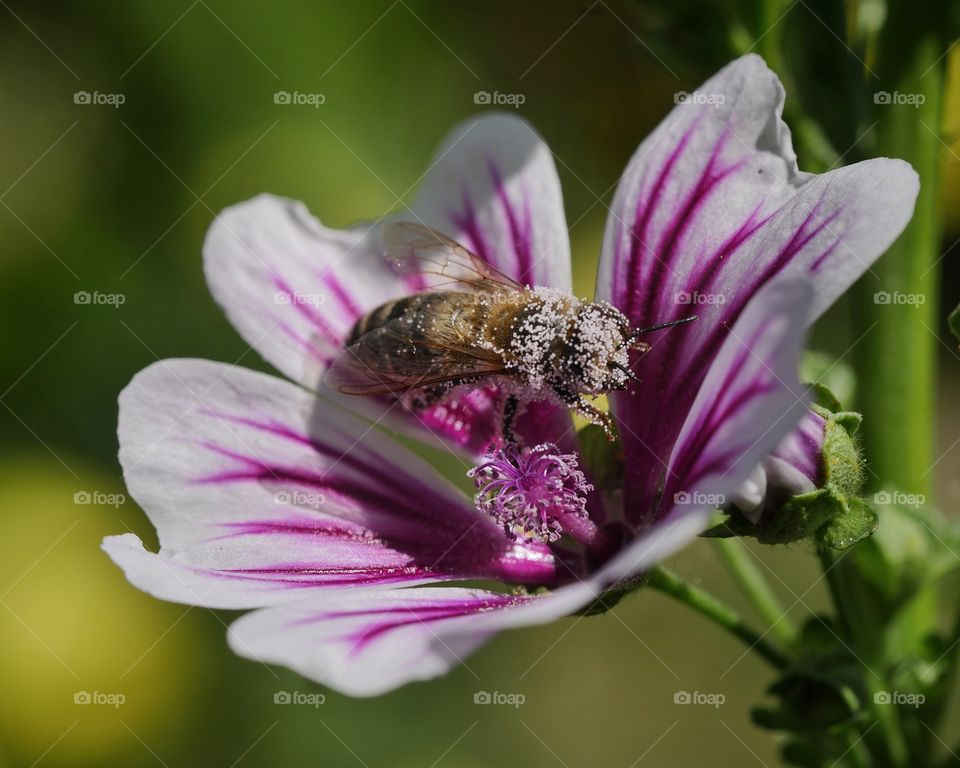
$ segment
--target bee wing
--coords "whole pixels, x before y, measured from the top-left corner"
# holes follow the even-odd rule
[[[494,353],[470,348],[442,338],[430,338],[403,317],[389,322],[363,335],[336,358],[326,374],[326,383],[341,393],[355,395],[371,395],[402,392],[431,385],[479,376],[495,375],[506,372],[502,359]]]
[[[401,268],[448,278],[448,283],[442,287],[450,288],[449,283],[456,283],[468,286],[478,291],[490,292],[523,290],[523,286],[474,254],[452,239],[436,230],[414,222],[389,222],[381,228],[381,238],[386,256]]]

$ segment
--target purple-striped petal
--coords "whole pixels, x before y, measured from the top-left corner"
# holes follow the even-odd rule
[[[454,128],[439,148],[411,211],[416,219],[447,234],[504,273],[521,283],[569,289],[571,285],[569,242],[559,182],[551,151],[533,128],[519,117],[497,113],[466,120]]]
[[[514,581],[549,581],[555,565],[543,546],[514,545],[492,521],[474,510],[472,503],[423,462],[368,423],[280,379],[211,362],[174,360],[155,364],[138,375],[120,397],[120,458],[130,493],[145,510],[158,531],[161,553],[148,553],[130,536],[106,546],[134,584],[165,598],[225,607],[255,606],[299,597],[307,590],[349,586],[400,585],[450,578],[493,578]]]
[[[501,619],[506,609],[536,599],[460,588],[373,591],[288,604],[247,614],[230,626],[229,643],[237,654],[263,662],[285,665],[307,678],[353,696],[374,696],[409,682],[434,678],[458,664],[497,630],[487,618],[492,611]]]
[[[807,410],[805,389],[799,384],[796,369],[804,338],[805,319],[812,301],[812,287],[806,279],[788,279],[769,284],[757,295],[732,327],[725,329],[725,339],[686,415],[667,464],[642,463],[646,475],[632,471],[637,465],[627,464],[626,514],[636,522],[667,518],[699,509],[708,509],[725,504],[748,477],[755,466],[789,434]],[[623,437],[635,457],[645,448],[643,438],[627,429]]]
[[[632,545],[625,555],[587,579],[544,594],[518,595],[454,588],[424,588],[317,594],[309,599],[259,610],[240,618],[230,628],[229,641],[236,654],[264,662],[283,665],[316,682],[353,696],[374,696],[411,682],[433,678],[463,663],[467,656],[498,631],[549,623],[588,606],[619,578],[647,569],[687,544],[703,527],[687,516],[662,523]]]
[[[917,176],[907,163],[879,158],[817,176],[798,172],[787,126],[780,119],[784,95],[781,84],[758,56],[747,56],[732,63],[697,90],[703,96],[678,106],[637,151],[622,178],[608,221],[598,281],[598,294],[623,310],[637,326],[663,322],[695,314],[698,322],[663,333],[637,367],[642,382],[629,393],[613,397],[613,407],[625,433],[642,437],[626,444],[630,462],[641,469],[642,483],[649,483],[661,471],[688,410],[731,327],[759,288],[780,274],[804,274],[814,281],[814,299],[804,324],[819,315],[888,247],[909,221],[918,189]]]
[[[325,227],[311,215],[303,203],[268,195],[262,195],[226,209],[214,220],[204,244],[204,266],[210,291],[244,339],[283,374],[309,388],[316,388],[329,361],[341,350],[343,341],[358,317],[379,305],[406,293],[406,284],[386,261],[370,249],[365,230],[337,231]]]

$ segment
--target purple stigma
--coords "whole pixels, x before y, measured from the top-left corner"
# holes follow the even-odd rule
[[[547,542],[555,542],[565,533],[588,545],[596,539],[599,532],[586,511],[586,496],[593,488],[579,468],[577,454],[562,454],[555,444],[543,444],[523,450],[512,444],[502,449],[492,450],[486,454],[484,462],[466,473],[474,480],[476,489],[475,502],[477,509],[495,519],[512,538],[527,540],[535,538]]]

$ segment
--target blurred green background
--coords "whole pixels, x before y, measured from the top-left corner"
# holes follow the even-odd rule
[[[102,536],[130,530],[155,543],[143,513],[131,502],[76,503],[77,493],[123,493],[116,457],[116,395],[136,371],[158,358],[196,356],[268,369],[231,329],[203,285],[201,239],[217,210],[263,191],[304,199],[324,223],[343,227],[408,202],[436,144],[456,121],[476,112],[475,91],[524,94],[520,113],[538,127],[556,154],[572,236],[577,290],[590,294],[611,189],[638,142],[673,106],[673,92],[693,89],[725,59],[722,49],[702,51],[697,61],[677,55],[676,38],[686,30],[682,9],[652,12],[619,2],[450,3],[410,0],[333,3],[126,0],[46,4],[0,1],[0,235],[4,247],[0,266],[0,494],[0,766],[201,766],[346,765],[386,766],[577,765],[639,766],[776,764],[776,744],[749,724],[747,708],[761,700],[769,671],[733,641],[657,594],[636,594],[608,615],[501,635],[448,677],[373,700],[353,700],[329,693],[320,707],[274,704],[275,692],[317,690],[290,673],[237,659],[227,649],[223,633],[233,614],[161,603],[131,588],[98,548]],[[827,604],[815,559],[800,547],[759,552],[780,595],[798,620]],[[949,452],[960,421],[955,345],[942,333],[939,501],[952,510],[960,499],[960,448]],[[946,251],[958,236],[960,189],[960,108],[953,65],[943,156]],[[676,558],[673,568],[743,607],[709,548],[698,543]],[[850,337],[843,301],[817,328],[815,346],[840,353]],[[476,706],[472,697],[479,690],[524,694],[523,707]],[[721,707],[674,705],[678,690],[724,694]],[[325,94],[323,106],[274,104],[280,90]],[[75,304],[77,291],[123,295],[122,306]],[[957,304],[957,269],[945,260],[943,307]],[[74,103],[79,91],[123,95],[123,105]],[[78,692],[121,694],[121,705],[74,703]],[[839,45],[823,28],[810,45]]]

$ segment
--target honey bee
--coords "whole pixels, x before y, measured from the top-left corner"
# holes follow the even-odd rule
[[[384,253],[398,269],[413,268],[419,273],[443,276],[447,281],[422,292],[385,303],[357,320],[326,376],[327,384],[348,395],[404,395],[410,407],[421,408],[440,401],[454,390],[496,380],[505,395],[502,438],[514,442],[512,425],[521,403],[545,400],[572,409],[613,436],[612,418],[589,402],[587,397],[625,389],[636,376],[630,367],[629,352],[646,353],[650,348],[640,335],[691,321],[692,317],[639,329],[632,328],[623,313],[605,301],[582,301],[562,289],[524,286],[499,271],[450,238],[430,228],[406,221],[383,226]]]

